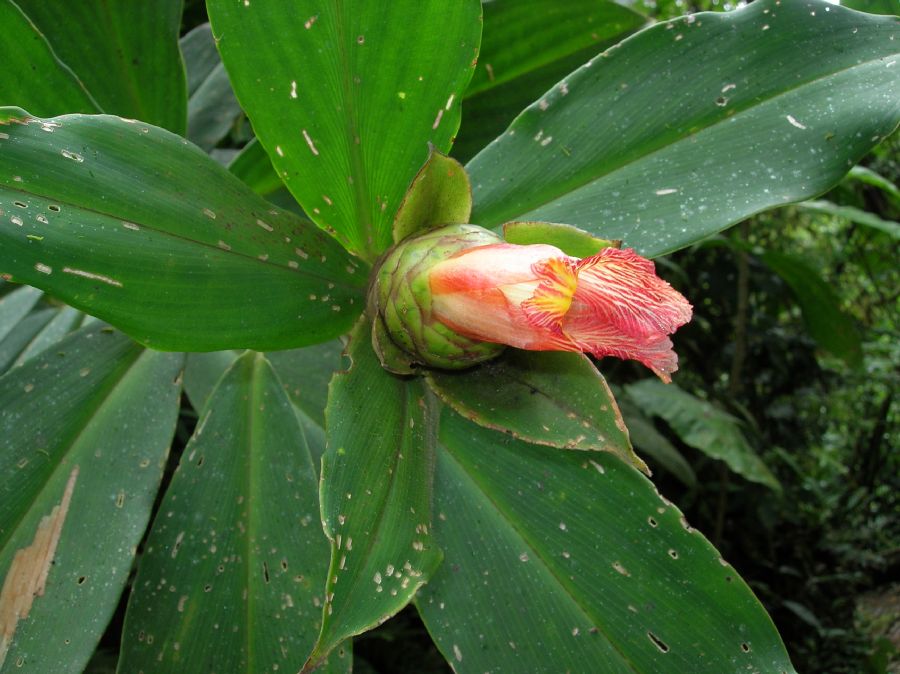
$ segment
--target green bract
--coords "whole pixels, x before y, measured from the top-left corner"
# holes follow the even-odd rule
[[[386,370],[400,374],[412,374],[418,365],[450,369],[463,369],[495,357],[504,349],[503,345],[483,342],[464,337],[433,318],[431,314],[428,272],[434,264],[460,251],[473,247],[503,242],[499,235],[474,225],[450,225],[401,242],[385,255],[373,279],[369,294],[369,311],[373,319],[372,345]]]

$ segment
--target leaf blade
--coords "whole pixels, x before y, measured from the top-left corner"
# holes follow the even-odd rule
[[[339,642],[383,622],[410,602],[417,589],[429,579],[442,557],[431,536],[431,501],[434,442],[434,407],[420,381],[396,378],[382,369],[369,340],[370,325],[362,319],[352,333],[347,353],[351,360],[350,370],[332,379],[326,416],[327,449],[322,461],[321,502],[323,526],[333,548],[328,578],[321,633],[305,669],[311,668]]]
[[[14,557],[40,535],[42,522],[55,521],[56,535],[50,541],[55,552],[31,564],[19,581],[46,565],[44,590],[37,597],[28,596],[27,620],[7,622],[8,614],[1,616],[4,627],[0,661],[6,658],[4,672],[25,664],[44,671],[80,672],[94,650],[126,584],[135,552],[147,525],[177,419],[182,355],[147,352],[121,334],[99,324],[78,332],[58,344],[53,352],[40,355],[0,379],[0,472],[4,477],[0,492],[0,573],[19,591],[26,589],[8,576]],[[5,611],[9,606],[5,589],[2,603]]]
[[[680,512],[658,495],[646,479],[605,454],[585,462],[583,455],[554,451],[510,439],[477,427],[455,415],[446,415],[442,427],[436,483],[436,532],[445,550],[446,562],[419,596],[416,605],[440,649],[457,672],[508,671],[584,671],[586,662],[596,672],[715,672],[746,667],[767,671],[794,672],[777,632],[753,594],[704,538],[688,526]],[[504,606],[504,621],[472,622],[472,615],[488,615],[498,606]],[[690,621],[683,620],[684,605],[705,607]]]
[[[300,10],[289,3],[235,3],[218,0],[209,3],[209,13],[222,55],[240,101],[281,177],[307,213],[322,227],[334,232],[352,250],[371,260],[391,244],[391,222],[407,186],[427,156],[429,142],[445,153],[459,124],[459,102],[472,73],[480,39],[480,3],[474,0],[452,3],[422,3],[406,0],[384,4],[351,5],[327,0],[305,2]],[[282,38],[271,50],[256,49],[276,27]],[[407,26],[413,16],[418,28],[412,35]]]
[[[264,201],[198,149],[161,129],[106,116],[67,116],[40,121],[13,110],[0,157],[0,205],[12,215],[0,219],[0,271],[24,282],[50,290],[61,300],[117,325],[141,342],[160,349],[209,350],[228,348],[280,349],[324,341],[348,330],[362,306],[365,276],[360,267],[334,240],[299,218]]]
[[[896,24],[892,19],[868,16],[813,1],[780,6],[774,1],[758,2],[730,13],[695,15],[645,29],[566,77],[565,95],[560,84],[520,115],[508,132],[467,164],[474,187],[474,221],[490,227],[511,219],[561,221],[580,226],[604,238],[619,238],[649,257],[677,249],[758,211],[817,195],[838,181],[852,163],[897,125],[900,114],[895,105],[898,83],[885,65],[896,53]],[[697,72],[691,54],[702,48],[706,67]],[[841,90],[842,106],[831,108],[827,98],[834,90]],[[761,166],[770,177],[763,188],[756,175]],[[771,67],[787,58],[793,66],[788,71]],[[791,34],[789,48],[778,36]],[[663,94],[672,102],[659,105]],[[594,133],[600,123],[607,133]]]
[[[317,476],[304,436],[280,381],[262,354],[246,353],[233,363],[212,393],[161,507],[172,515],[157,520],[151,531],[137,577],[126,620],[121,669],[129,671],[167,667],[189,671],[211,667],[230,672],[300,668],[316,636],[322,584],[327,568],[328,545],[318,525]],[[167,585],[167,578],[175,589],[160,597],[154,588]]]

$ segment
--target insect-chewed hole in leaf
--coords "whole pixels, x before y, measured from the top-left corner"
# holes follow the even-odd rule
[[[752,650],[749,644],[745,642],[744,642],[742,643],[741,644],[741,649],[744,653],[748,653]]]
[[[669,646],[653,633],[648,630],[647,635],[648,637],[655,646],[663,653],[669,653]]]
[[[669,549],[668,552],[669,556],[674,560],[676,560],[680,557],[677,551],[673,549]]]
[[[654,528],[658,526],[658,522],[652,517],[648,517],[648,523],[651,527],[655,527]]]

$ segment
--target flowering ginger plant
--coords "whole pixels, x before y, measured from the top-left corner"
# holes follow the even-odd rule
[[[546,244],[519,245],[507,243],[494,233],[472,225],[455,225],[401,242],[383,261],[371,296],[376,319],[374,343],[386,368],[406,372],[393,349],[385,348],[385,336],[406,355],[405,365],[419,364],[458,369],[496,356],[505,344],[521,349],[587,352],[597,357],[611,356],[640,361],[667,383],[677,368],[677,359],[669,336],[691,319],[692,307],[678,291],[656,276],[653,263],[630,249],[607,247],[584,259],[573,258],[554,246]]]

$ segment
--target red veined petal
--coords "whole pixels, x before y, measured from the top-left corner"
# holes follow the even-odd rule
[[[692,308],[684,297],[656,275],[653,263],[629,249],[623,250],[608,248],[595,255],[580,261],[577,266],[578,284],[571,307],[563,322],[562,331],[583,350],[599,357],[608,356],[637,360],[651,369],[664,381],[670,381],[670,374],[677,369],[677,358],[668,335],[691,319]]]

